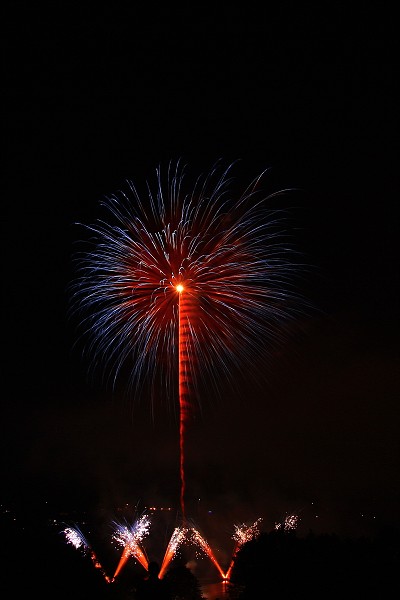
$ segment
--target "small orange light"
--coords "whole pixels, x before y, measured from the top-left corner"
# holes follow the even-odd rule
[[[184,289],[184,288],[182,284],[178,284],[176,287],[176,289],[180,294]]]

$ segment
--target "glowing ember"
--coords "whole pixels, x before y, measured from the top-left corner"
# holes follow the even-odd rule
[[[299,517],[295,514],[290,514],[285,516],[285,519],[281,522],[275,523],[275,529],[278,530],[282,530],[286,532],[293,530],[295,530],[298,524]]]

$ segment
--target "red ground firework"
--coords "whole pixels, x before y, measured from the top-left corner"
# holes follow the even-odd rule
[[[254,363],[254,356],[265,352],[268,343],[282,334],[281,324],[299,313],[299,299],[294,291],[293,279],[297,269],[283,229],[284,214],[267,206],[273,195],[266,196],[261,189],[262,173],[241,193],[234,193],[237,186],[231,176],[232,164],[224,168],[219,161],[207,175],[198,177],[192,186],[186,179],[186,168],[179,162],[169,164],[165,174],[158,167],[154,186],[147,184],[145,192],[140,194],[132,182],[128,182],[126,191],[117,192],[103,201],[108,217],[84,228],[90,233],[87,245],[76,256],[78,275],[72,286],[72,313],[78,314],[83,337],[89,338],[88,351],[94,359],[93,365],[104,364],[114,380],[127,368],[137,393],[150,383],[154,399],[161,388],[165,397],[179,398],[181,501],[182,516],[184,520],[185,473],[184,468],[185,426],[195,403],[199,401],[199,376],[206,376],[208,383],[217,383],[220,378],[229,379],[237,364],[250,369]]]

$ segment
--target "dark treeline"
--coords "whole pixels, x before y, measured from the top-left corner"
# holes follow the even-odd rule
[[[246,543],[237,554],[231,577],[229,598],[233,600],[255,600],[259,598],[279,599],[294,598],[300,593],[309,599],[366,598],[382,599],[400,597],[399,575],[400,571],[400,533],[396,530],[384,531],[374,539],[343,539],[333,534],[308,535],[302,538],[298,537],[295,532],[274,531],[270,533],[262,533],[256,538]]]
[[[296,531],[275,530],[261,534],[243,545],[235,558],[226,600],[292,599],[301,595],[310,600],[328,600],[342,598],[383,600],[400,597],[400,530],[391,527],[370,538],[345,538],[332,534],[312,534],[300,537]],[[135,600],[137,583],[146,573],[131,560],[127,563],[114,583],[108,584],[101,569],[96,568],[90,554],[77,550],[67,543],[61,533],[62,525],[38,513],[33,506],[26,505],[26,520],[8,511],[1,513],[0,526],[2,537],[2,576],[0,584],[0,596],[15,597],[36,593],[43,599],[73,600]],[[178,565],[175,560],[165,577],[175,600],[201,600],[200,583],[182,561]],[[119,552],[97,539],[94,546],[97,558],[111,577],[118,563]]]

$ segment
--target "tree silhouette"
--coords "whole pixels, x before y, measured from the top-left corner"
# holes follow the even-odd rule
[[[317,536],[311,533],[304,538],[300,538],[293,532],[274,531],[270,533],[263,533],[255,539],[245,543],[236,556],[230,579],[229,596],[232,600],[248,600],[265,597],[284,599],[294,597],[300,593],[305,594],[308,599],[329,599],[344,597],[391,597],[396,588],[400,594],[400,588],[397,575],[400,567],[399,534],[394,532],[383,539],[344,539],[332,534],[322,534]]]
[[[164,578],[166,580],[171,596],[171,600],[202,600],[203,598],[199,582],[196,576],[184,565],[176,565],[169,569]]]

